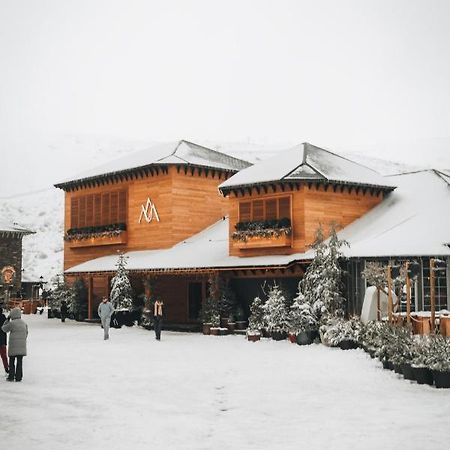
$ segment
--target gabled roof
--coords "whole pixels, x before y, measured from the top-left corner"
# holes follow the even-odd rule
[[[185,140],[181,140],[177,142],[165,143],[154,146],[148,149],[138,151],[111,161],[103,165],[87,170],[79,174],[75,177],[55,184],[56,187],[64,188],[73,183],[81,183],[91,181],[100,178],[107,178],[112,175],[123,174],[156,166],[160,167],[170,165],[189,166],[216,169],[231,172],[235,172],[249,166],[248,162]]]
[[[343,157],[308,143],[303,143],[280,153],[273,157],[240,171],[221,184],[219,188],[224,194],[234,188],[277,182],[302,181],[312,181],[341,184],[360,185],[390,190],[395,189],[395,185],[373,170]]]
[[[9,235],[22,236],[30,234],[34,234],[35,232],[22,227],[15,223],[8,222],[1,220],[0,223],[0,236],[5,235]]]
[[[382,202],[360,218],[346,227],[339,233],[340,237],[349,241],[350,247],[344,250],[345,254],[350,257],[430,256],[441,256],[450,255],[450,249],[447,245],[450,241],[450,178],[441,172],[432,169],[389,176],[390,180],[398,186],[396,190],[388,195]]]

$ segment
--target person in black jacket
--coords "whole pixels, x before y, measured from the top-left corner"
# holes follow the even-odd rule
[[[9,368],[7,354],[7,334],[1,329],[3,325],[6,320],[6,316],[4,314],[2,309],[0,309],[0,354],[3,364],[6,373],[8,374],[9,372]]]
[[[64,322],[65,322],[66,317],[68,312],[68,309],[67,304],[65,300],[62,300],[61,302],[61,306],[60,310],[61,314],[61,321]]]

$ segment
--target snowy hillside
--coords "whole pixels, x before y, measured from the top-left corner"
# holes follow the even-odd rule
[[[37,233],[23,238],[23,256],[24,278],[36,280],[42,275],[46,281],[63,270],[63,231],[64,193],[60,190],[52,187],[52,184],[66,178],[72,177],[86,168],[95,166],[133,151],[152,146],[150,142],[137,142],[99,138],[91,140],[87,138],[66,137],[59,142],[55,141],[46,146],[54,146],[53,158],[45,168],[45,177],[39,181],[36,177],[30,179],[30,184],[22,184],[28,192],[0,197],[0,218],[19,223]],[[212,148],[252,162],[257,162],[272,156],[280,150],[288,148],[291,144],[267,145],[259,145],[251,142],[241,143],[224,143],[198,142]],[[385,175],[414,169],[414,167],[357,154],[343,154],[343,156],[372,168]],[[25,166],[31,170],[37,155],[32,152]],[[44,149],[44,143],[37,145]],[[4,196],[5,191],[0,190]]]

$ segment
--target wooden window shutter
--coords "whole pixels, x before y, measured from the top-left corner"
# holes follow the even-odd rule
[[[110,219],[111,223],[117,223],[118,221],[118,209],[119,211],[118,202],[118,193],[117,191],[111,193],[111,204]]]
[[[81,227],[85,227],[86,225],[86,196],[83,196],[79,198],[79,226]]]
[[[97,226],[102,224],[101,217],[101,195],[99,194],[95,194],[94,197],[94,225]]]
[[[286,218],[291,218],[291,206],[290,197],[283,197],[279,199],[279,219]]]
[[[126,191],[119,191],[118,208],[118,222],[121,223],[126,223],[127,212],[126,203]]]
[[[86,198],[86,226],[93,226],[94,224],[94,213],[93,209],[94,205],[94,199],[93,195],[87,195]]]
[[[72,198],[71,201],[71,215],[70,228],[78,228],[79,226],[79,198]]]
[[[263,221],[264,219],[264,201],[262,200],[256,200],[254,201],[253,202],[253,215],[252,220],[255,221]]]
[[[277,219],[277,200],[275,199],[268,199],[270,200],[266,200],[265,205],[266,210],[265,219],[268,220],[273,220]]]
[[[239,205],[239,221],[242,222],[247,222],[251,221],[251,202],[240,202]]]
[[[108,193],[104,193],[101,200],[102,208],[101,206],[102,212],[102,225],[106,225],[111,223],[110,220],[110,194]]]

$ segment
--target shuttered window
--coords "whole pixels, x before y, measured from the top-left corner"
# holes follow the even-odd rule
[[[120,223],[126,223],[127,215],[127,191],[122,190],[120,191],[114,191],[106,193],[86,195],[77,197],[71,199],[71,209],[70,213],[71,223],[71,228],[80,228],[84,227],[106,225]]]
[[[260,199],[251,201],[239,202],[239,222],[259,221],[270,220],[279,220],[285,218],[291,219],[291,197],[289,196],[276,198]]]

